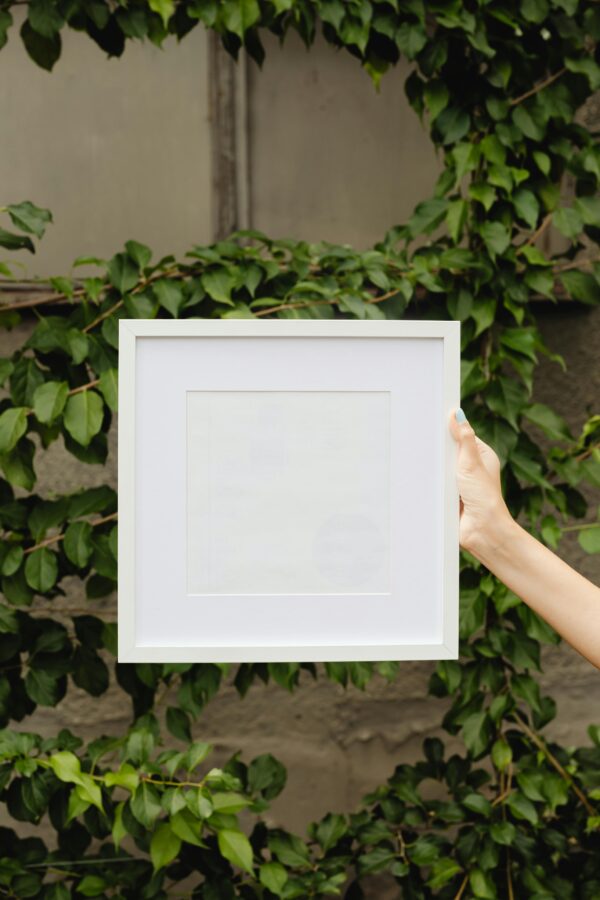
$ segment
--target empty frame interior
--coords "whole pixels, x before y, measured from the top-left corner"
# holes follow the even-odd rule
[[[342,391],[192,391],[187,394],[187,589],[190,594],[384,593],[390,590],[389,555],[389,525],[390,405],[388,392]]]

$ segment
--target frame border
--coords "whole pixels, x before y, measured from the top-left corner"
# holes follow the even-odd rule
[[[161,319],[120,319],[119,324],[118,472],[118,662],[291,662],[415,660],[457,659],[459,638],[459,498],[456,476],[457,447],[447,426],[445,430],[444,463],[444,602],[443,641],[438,644],[347,645],[298,645],[237,647],[229,645],[205,647],[138,646],[135,642],[135,476],[136,442],[135,438],[136,344],[138,337],[371,337],[437,338],[443,340],[443,406],[447,421],[451,409],[460,406],[460,346],[461,322],[452,320],[339,320]]]

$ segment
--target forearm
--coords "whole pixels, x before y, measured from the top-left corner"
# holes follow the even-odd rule
[[[600,589],[566,563],[512,519],[501,516],[485,535],[478,536],[467,549],[509,588],[552,626],[556,631],[593,664],[600,669]]]

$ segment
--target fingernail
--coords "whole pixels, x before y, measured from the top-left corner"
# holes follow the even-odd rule
[[[466,415],[465,414],[463,410],[460,407],[456,410],[455,415],[456,421],[461,424],[467,421]]]

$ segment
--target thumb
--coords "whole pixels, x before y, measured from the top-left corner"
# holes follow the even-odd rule
[[[481,460],[477,446],[475,433],[465,416],[464,412],[460,407],[450,413],[450,430],[454,439],[459,445],[459,452],[461,456],[461,462],[471,469],[475,469],[481,464]]]

